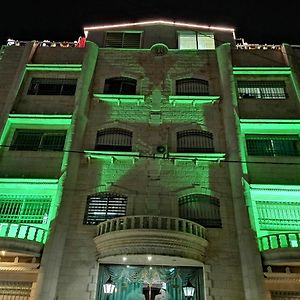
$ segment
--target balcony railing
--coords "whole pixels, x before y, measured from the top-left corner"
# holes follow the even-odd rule
[[[280,234],[276,234],[265,236],[258,238],[258,242],[259,250],[261,251],[265,251],[273,249],[292,248],[300,248],[300,233],[278,233]]]
[[[24,224],[16,224],[0,223],[0,237],[3,238],[11,238],[22,239],[26,240],[33,241],[44,244],[46,242],[47,236],[47,230],[37,227]]]
[[[194,222],[179,218],[175,218],[162,216],[136,215],[138,216],[129,216],[121,217],[109,220],[103,222],[98,225],[98,236],[108,233],[116,231],[135,229],[151,229],[164,230],[180,232],[191,234],[201,238],[206,239],[206,229],[202,226]]]

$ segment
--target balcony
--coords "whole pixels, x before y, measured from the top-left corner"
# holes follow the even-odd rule
[[[206,239],[206,229],[202,226],[194,222],[179,218],[162,216],[156,216],[140,215],[138,216],[126,216],[108,220],[99,224],[97,228],[97,235],[94,239],[98,253],[98,259],[100,263],[108,263],[127,264],[136,264],[144,265],[148,264],[159,265],[198,265],[200,266],[203,262],[208,241]]]
[[[47,232],[45,229],[33,226],[22,224],[16,224],[0,223],[0,248],[6,251],[10,251],[24,253],[35,256],[39,256],[43,245],[45,243],[47,236]]]
[[[300,232],[295,232],[293,233],[281,233],[265,236],[258,238],[258,245],[262,255],[264,264],[267,265],[277,265],[284,264],[295,265],[299,265],[300,261]]]

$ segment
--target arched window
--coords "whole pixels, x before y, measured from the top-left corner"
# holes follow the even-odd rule
[[[124,129],[118,128],[109,128],[101,130],[97,131],[97,136],[96,141],[95,150],[112,151],[131,151],[132,149],[132,132]]]
[[[213,134],[209,132],[205,131],[197,130],[187,130],[183,131],[177,132],[177,152],[184,153],[210,153],[214,152],[213,139]]]
[[[87,201],[84,219],[83,224],[91,225],[95,225],[106,220],[119,217],[126,215],[127,197],[126,196],[112,193],[96,193],[87,197]]]
[[[179,198],[179,217],[190,220],[200,224],[205,227],[213,227],[217,228],[222,227],[220,215],[220,207],[219,200],[216,198],[208,195],[200,194],[192,194]]]
[[[113,77],[115,78],[106,79],[105,81],[104,90],[104,94],[116,94],[135,95],[136,93],[136,89],[137,81],[134,79],[126,77]]]
[[[200,79],[192,78],[188,78],[184,79],[176,80],[176,95],[189,95],[196,96],[209,95],[208,85],[208,81]]]

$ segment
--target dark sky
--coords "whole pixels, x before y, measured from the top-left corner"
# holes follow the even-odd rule
[[[161,19],[206,25],[235,27],[237,37],[242,38],[248,43],[273,44],[287,43],[293,45],[300,45],[300,29],[299,4],[297,0],[276,2],[268,0],[230,0],[224,1],[205,0],[174,1],[164,0],[100,0],[96,1],[86,0],[80,2],[76,0],[70,1],[59,0],[38,1],[34,0],[20,1],[11,1],[6,1],[7,7],[1,10],[0,33],[1,44],[6,44],[7,39],[11,38],[24,41],[37,40],[66,41],[75,41],[83,32],[83,27],[91,25],[103,25],[122,22],[133,22],[154,19]],[[287,3],[287,7],[282,6]]]

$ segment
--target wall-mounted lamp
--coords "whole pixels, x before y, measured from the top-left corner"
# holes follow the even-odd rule
[[[188,280],[187,285],[183,286],[183,288],[184,296],[188,298],[191,297],[193,297],[195,290],[194,286],[191,284],[190,280]]]
[[[111,277],[109,277],[109,278],[105,284],[103,286],[105,295],[106,294],[111,294],[113,293],[115,289],[115,285],[113,283],[111,279]]]

